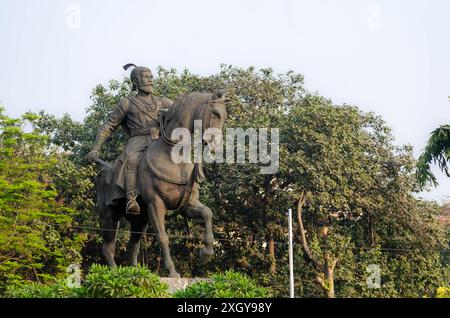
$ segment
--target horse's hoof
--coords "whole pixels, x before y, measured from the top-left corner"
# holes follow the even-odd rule
[[[204,265],[211,261],[212,257],[214,253],[212,249],[204,247],[202,248],[201,249],[199,255],[199,261],[200,265]]]

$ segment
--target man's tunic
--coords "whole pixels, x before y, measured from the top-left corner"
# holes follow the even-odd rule
[[[159,138],[159,125],[157,119],[159,110],[169,108],[173,103],[171,99],[152,96],[152,101],[145,103],[142,98],[136,96],[132,96],[122,99],[113,113],[100,129],[95,143],[93,149],[100,150],[101,145],[109,139],[116,128],[121,125],[129,137],[124,150],[119,156],[114,163],[111,192],[107,195],[107,204],[113,204],[114,200],[125,197],[126,190],[125,181],[129,166],[135,169],[139,163],[145,149],[150,141]]]

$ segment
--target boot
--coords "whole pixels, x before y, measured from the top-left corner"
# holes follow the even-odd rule
[[[125,182],[126,184],[126,195],[127,199],[126,212],[128,214],[140,214],[140,209],[139,205],[136,200],[137,196],[137,175],[138,173],[137,168],[137,164],[131,164],[134,162],[140,162],[137,160],[130,160],[129,164],[127,168],[127,173]]]
[[[128,214],[132,214],[139,215],[140,213],[140,207],[136,200],[136,196],[134,195],[127,198],[126,213]]]

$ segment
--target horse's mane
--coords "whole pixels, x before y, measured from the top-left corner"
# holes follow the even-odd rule
[[[213,94],[208,92],[192,92],[184,95],[178,98],[170,108],[165,116],[165,125],[178,114],[178,115],[182,113],[182,111],[186,111],[193,112],[195,111],[196,107],[203,104],[208,101]]]

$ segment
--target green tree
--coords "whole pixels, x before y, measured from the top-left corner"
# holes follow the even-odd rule
[[[75,211],[64,206],[58,199],[58,194],[52,183],[51,172],[58,163],[58,153],[47,147],[47,137],[34,129],[33,125],[37,117],[30,114],[25,115],[20,119],[13,119],[6,116],[3,108],[0,108],[0,291],[4,289],[6,285],[25,280],[45,281],[53,275],[64,275],[67,266],[72,263],[80,262],[81,258],[79,253],[83,240],[82,236],[76,235],[71,227]]]
[[[175,99],[187,91],[228,89],[230,101],[228,105],[229,118],[225,128],[240,127],[244,129],[254,127],[280,128],[280,165],[277,173],[266,175],[260,174],[260,166],[255,164],[205,164],[207,182],[201,187],[201,198],[214,211],[214,236],[218,239],[214,261],[203,268],[197,265],[195,250],[200,240],[184,236],[184,223],[177,219],[171,219],[169,223],[173,254],[181,273],[187,276],[207,275],[229,269],[245,272],[262,284],[271,287],[280,295],[287,295],[286,210],[296,206],[303,197],[302,214],[298,215],[295,228],[297,243],[307,241],[311,254],[322,264],[334,264],[332,278],[335,292],[330,294],[330,278],[326,274],[326,266],[315,266],[303,248],[297,245],[295,263],[298,295],[311,297],[334,296],[434,296],[438,286],[445,286],[447,264],[441,252],[446,246],[448,238],[437,221],[438,207],[430,202],[418,199],[413,195],[419,188],[415,178],[415,162],[410,145],[396,147],[390,130],[381,118],[372,113],[366,113],[351,105],[337,105],[316,93],[309,93],[303,87],[303,76],[292,72],[277,75],[270,69],[244,69],[223,65],[219,73],[203,77],[195,75],[186,70],[181,72],[159,68],[155,78],[155,93]],[[42,113],[39,126],[51,136],[51,143],[68,151],[75,170],[85,166],[84,157],[94,141],[97,130],[122,97],[130,92],[129,80],[111,81],[107,87],[99,85],[93,90],[92,103],[83,122],[78,124],[65,115],[61,120]],[[159,248],[151,234],[145,240],[142,262],[159,272]],[[111,139],[101,157],[112,161],[122,149],[125,136],[121,129]],[[80,177],[83,181],[70,178],[74,182],[88,185],[73,196],[68,188],[64,197],[79,197],[93,203],[91,175],[87,173]],[[367,286],[367,267],[372,264],[379,265],[382,276],[382,289],[372,289]],[[84,222],[91,225],[96,224],[95,213],[87,213]],[[189,221],[194,233],[201,233],[200,224]],[[304,221],[305,241],[300,232],[300,219]],[[91,240],[94,244],[99,237],[93,231]],[[85,209],[93,209],[90,202]]]

